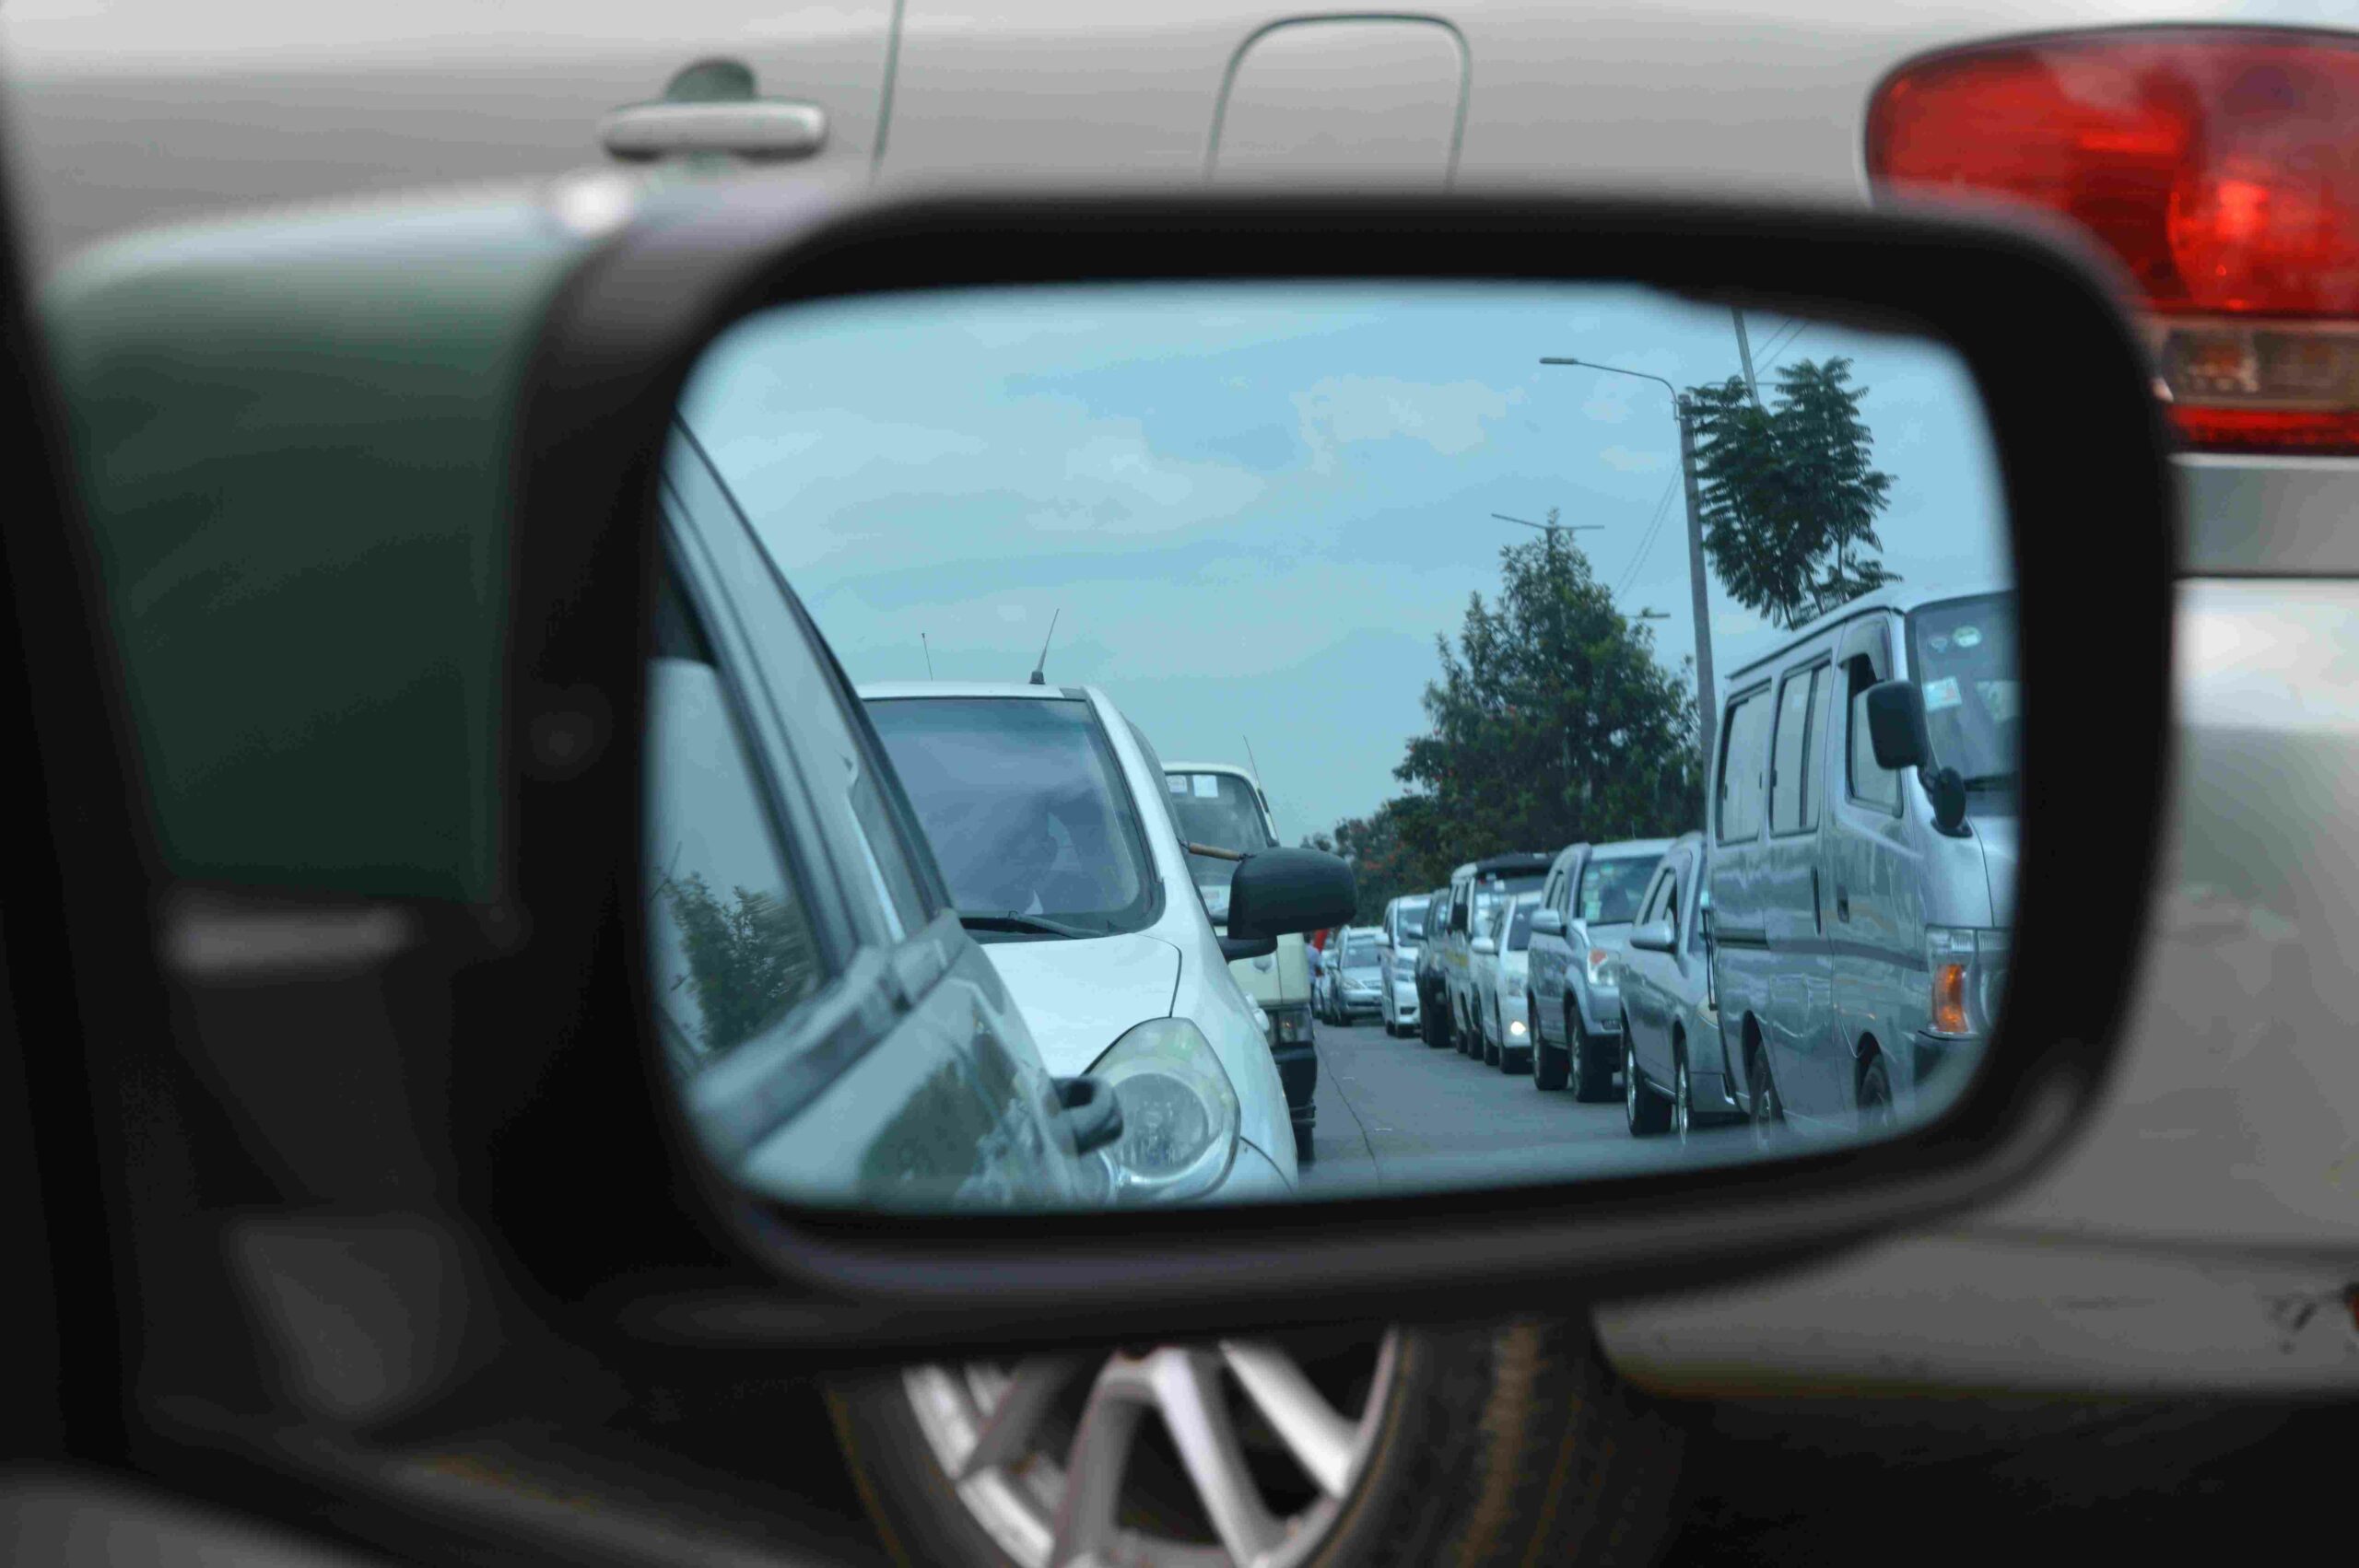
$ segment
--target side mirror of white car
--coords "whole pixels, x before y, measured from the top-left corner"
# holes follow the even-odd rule
[[[1496,942],[1489,936],[1477,936],[1471,942],[1470,950],[1473,954],[1479,955],[1494,955],[1497,951]]]

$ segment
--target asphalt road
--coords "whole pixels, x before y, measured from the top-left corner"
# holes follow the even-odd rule
[[[1320,1057],[1315,1159],[1301,1176],[1306,1193],[1375,1187],[1412,1191],[1438,1174],[1452,1172],[1477,1159],[1489,1167],[1513,1167],[1519,1152],[1560,1164],[1567,1143],[1606,1141],[1618,1150],[1630,1140],[1620,1103],[1581,1104],[1567,1090],[1539,1092],[1529,1071],[1504,1073],[1449,1047],[1432,1048],[1417,1037],[1390,1038],[1379,1022],[1345,1026],[1319,1023],[1313,1035]]]

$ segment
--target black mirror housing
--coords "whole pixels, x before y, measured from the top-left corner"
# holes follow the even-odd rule
[[[1231,933],[1221,935],[1219,940],[1224,959],[1228,962],[1269,956],[1275,953],[1277,945],[1276,937],[1243,938]]]
[[[1349,864],[1333,855],[1303,848],[1278,848],[1258,852],[1240,862],[1231,883],[1227,928],[1230,938],[1273,938],[1347,925],[1357,907],[1356,883]]]
[[[1913,681],[1893,680],[1872,686],[1867,693],[1867,711],[1872,747],[1879,766],[1890,770],[1923,766],[1931,761],[1931,748],[1922,695]]]

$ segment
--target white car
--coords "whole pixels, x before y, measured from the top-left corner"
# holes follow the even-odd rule
[[[1238,989],[1195,886],[1174,820],[1162,805],[1165,770],[1144,738],[1097,688],[948,682],[864,684],[858,691],[933,847],[963,920],[989,956],[1031,1028],[1050,1073],[1114,1076],[1109,1049],[1144,1033],[1170,1071],[1156,1086],[1181,1137],[1171,1156],[1173,1179],[1221,1199],[1290,1197],[1298,1180],[1296,1147],[1283,1083],[1253,1002]]]
[[[1527,1010],[1529,950],[1532,917],[1540,906],[1541,893],[1532,890],[1496,903],[1470,947],[1470,969],[1476,1038],[1472,1053],[1503,1072],[1530,1071],[1532,1060],[1532,1022]]]
[[[1425,923],[1434,895],[1415,894],[1394,898],[1388,903],[1380,926],[1381,1018],[1388,1035],[1415,1034],[1419,1028],[1420,1007],[1414,975],[1425,934]]]

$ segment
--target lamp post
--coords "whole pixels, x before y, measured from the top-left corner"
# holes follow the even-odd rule
[[[1567,357],[1543,357],[1539,362],[1544,366],[1576,367],[1656,381],[1670,393],[1678,431],[1687,521],[1687,534],[1697,675],[1699,739],[1706,772],[1708,777],[1713,751],[1718,696],[1712,665],[1708,588],[1701,538],[1701,520],[1691,418],[1686,404],[1672,383],[1661,377]]]
[[[1652,621],[1666,620],[1670,618],[1668,613],[1650,608],[1642,608],[1637,614],[1637,618],[1641,621]]]
[[[1543,532],[1552,536],[1558,532],[1595,531],[1602,529],[1604,525],[1567,525],[1552,522],[1539,522],[1493,512],[1490,516],[1496,520],[1513,522]]]

